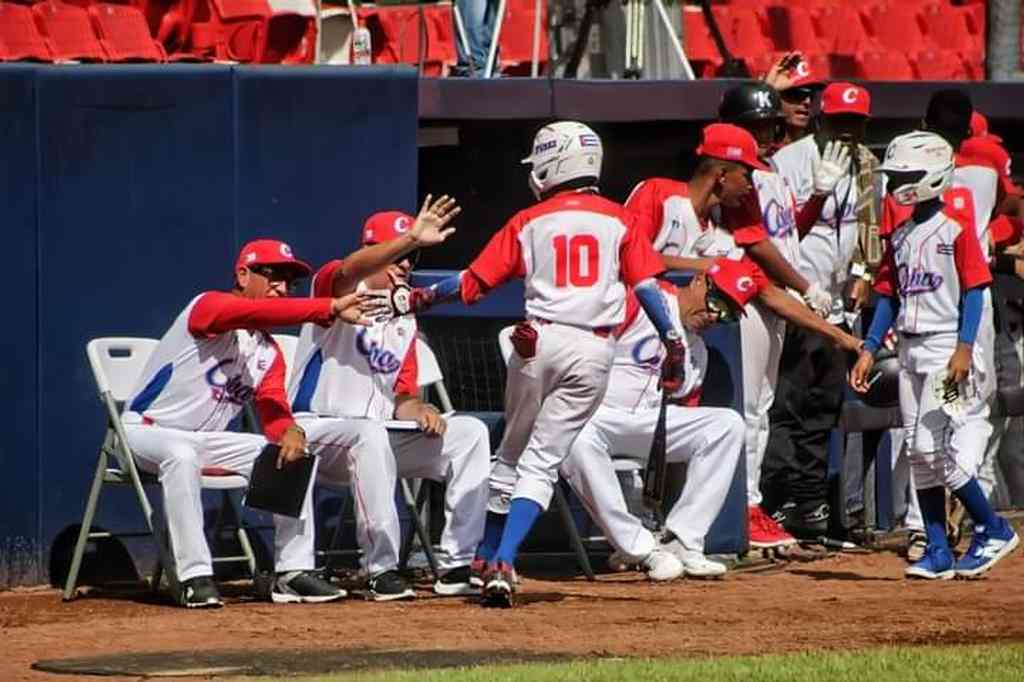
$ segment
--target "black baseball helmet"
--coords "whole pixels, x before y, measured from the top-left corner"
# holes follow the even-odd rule
[[[874,379],[866,393],[861,396],[862,401],[869,406],[881,408],[891,408],[899,405],[899,374],[900,366],[897,352],[882,348],[876,355],[874,365],[868,377],[869,383]]]
[[[721,121],[727,123],[739,123],[769,119],[779,119],[783,118],[781,98],[778,93],[771,85],[758,81],[752,81],[734,87],[725,92],[720,103],[718,114]]]

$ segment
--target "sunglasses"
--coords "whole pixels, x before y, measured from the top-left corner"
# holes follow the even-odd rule
[[[708,289],[705,299],[705,306],[709,312],[713,315],[715,322],[720,323],[736,322],[739,318],[739,312],[736,308],[726,296],[715,288],[709,280]]]
[[[289,291],[293,290],[297,284],[297,279],[295,271],[289,268],[265,265],[263,266],[250,266],[248,269],[253,273],[265,278],[272,283],[280,282],[285,284]]]
[[[781,98],[788,103],[799,103],[812,98],[814,94],[814,90],[812,88],[800,87],[795,88],[790,88],[779,93]]]

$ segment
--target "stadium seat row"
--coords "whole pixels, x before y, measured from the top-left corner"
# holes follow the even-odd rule
[[[752,0],[741,4],[715,5],[712,10],[725,42],[734,56],[745,60],[753,73],[762,72],[783,52],[799,49],[817,63],[817,72],[825,76],[896,80],[917,78],[951,80],[983,78],[985,27],[985,7],[982,3],[959,6],[933,0],[865,0],[838,3]],[[683,7],[688,58],[704,64],[704,75],[713,75],[722,62],[700,8]]]

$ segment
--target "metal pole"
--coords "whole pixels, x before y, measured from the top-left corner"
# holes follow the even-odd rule
[[[531,73],[531,77],[536,78],[539,74],[539,58],[541,30],[542,0],[535,0],[534,5],[535,14],[533,32]]]
[[[683,47],[675,31],[670,18],[667,13],[661,0],[650,0],[656,5],[657,11],[663,26],[669,36],[672,45],[679,59],[688,80],[696,80],[695,75],[690,64]]]
[[[496,55],[506,9],[506,0],[500,0],[498,10],[498,14],[488,54],[484,77],[491,78],[493,73],[496,59]]]

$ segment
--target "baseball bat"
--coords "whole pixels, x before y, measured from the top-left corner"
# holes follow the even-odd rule
[[[667,462],[666,457],[666,416],[668,401],[667,392],[663,392],[659,413],[646,467],[644,480],[643,497],[643,503],[655,520],[660,529],[663,522],[662,512],[665,496]]]

